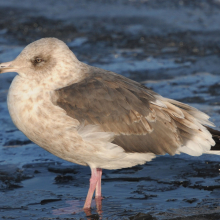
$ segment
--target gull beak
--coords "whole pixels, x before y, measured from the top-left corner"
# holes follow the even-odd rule
[[[1,73],[10,72],[16,72],[17,68],[13,65],[13,61],[9,62],[1,63],[0,66],[0,75]]]

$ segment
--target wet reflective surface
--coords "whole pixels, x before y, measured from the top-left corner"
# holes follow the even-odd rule
[[[74,1],[66,0],[61,3],[47,0],[42,4],[25,0],[20,3],[14,0],[0,1],[0,63],[14,59],[27,44],[42,37],[57,37],[65,41],[80,60],[89,64],[119,73],[143,83],[165,97],[176,99],[196,107],[210,115],[219,130],[220,122],[219,92],[220,86],[220,37],[220,2],[216,0],[210,1],[161,1],[157,0],[151,1],[136,0],[130,1],[123,0],[119,1]],[[9,86],[15,73],[0,74],[0,218],[5,219],[144,219],[220,219],[220,186],[219,165],[220,157],[215,155],[204,155],[200,157],[193,157],[183,154],[172,157],[167,155],[159,157],[147,164],[127,169],[117,170],[104,170],[102,185],[103,199],[97,209],[94,200],[92,210],[83,211],[82,209],[89,185],[90,172],[89,168],[69,163],[54,156],[29,141],[13,124],[8,113],[6,102],[6,98]]]

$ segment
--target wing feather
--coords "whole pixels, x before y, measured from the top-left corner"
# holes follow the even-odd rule
[[[151,152],[157,154],[175,154],[181,146],[186,146],[189,140],[192,147],[193,136],[199,133],[200,125],[199,120],[207,121],[206,115],[185,104],[172,100],[163,98],[143,85],[117,74],[97,68],[90,68],[90,72],[85,77],[82,81],[57,90],[56,91],[52,100],[57,100],[53,103],[64,109],[68,115],[78,120],[81,124],[88,125],[98,125],[102,131],[115,133],[114,143],[120,146],[127,152],[135,152],[144,153]],[[199,113],[199,119],[196,119],[196,113]]]

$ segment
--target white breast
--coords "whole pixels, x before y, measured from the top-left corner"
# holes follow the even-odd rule
[[[51,96],[50,98],[51,91],[45,90],[43,86],[34,81],[29,80],[21,77],[16,75],[10,87],[7,101],[8,105],[9,112],[14,123],[18,128],[20,130],[31,140],[48,151],[66,160],[70,160],[70,152],[76,151],[77,146],[73,144],[82,142],[82,138],[78,134],[76,127],[78,127],[79,123],[78,121],[74,119],[67,116],[64,110],[54,105],[51,101]],[[71,152],[71,159],[73,163],[74,157]],[[83,162],[77,161],[78,164]]]

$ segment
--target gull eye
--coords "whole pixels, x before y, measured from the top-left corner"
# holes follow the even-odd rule
[[[42,59],[37,57],[36,59],[35,57],[35,63],[40,63],[44,60]]]

